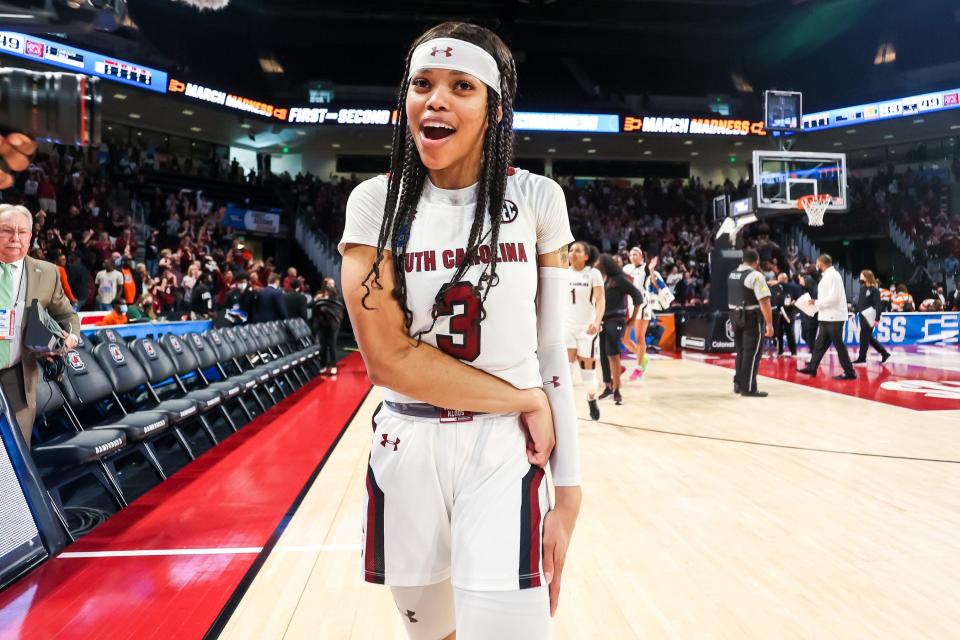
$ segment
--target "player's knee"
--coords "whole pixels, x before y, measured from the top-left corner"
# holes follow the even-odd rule
[[[455,637],[456,620],[454,610],[453,589],[449,579],[443,582],[432,585],[413,587],[391,587],[391,591],[410,640],[444,640]]]
[[[539,587],[515,591],[473,591],[454,589],[457,635],[458,640],[501,640],[507,638],[523,638],[527,640],[547,640],[550,636],[549,587]]]

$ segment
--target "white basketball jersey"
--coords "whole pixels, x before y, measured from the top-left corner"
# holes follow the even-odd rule
[[[646,284],[645,263],[635,267],[632,263],[628,263],[623,267],[623,271],[628,277],[637,289],[639,289],[646,297],[647,293]],[[633,310],[633,303],[629,295],[626,299],[627,307],[627,315],[631,317]]]
[[[596,313],[594,294],[594,286],[603,287],[603,280],[598,270],[587,265],[578,272],[572,265],[569,269],[570,277],[570,296],[567,300],[567,312],[566,323],[570,326],[587,326],[596,319]]]
[[[479,300],[473,289],[490,260],[489,219],[485,220],[479,258],[446,293],[441,313],[432,329],[431,313],[438,290],[452,280],[456,267],[463,259],[475,212],[476,186],[455,190],[438,189],[427,180],[411,226],[404,262],[407,305],[413,315],[410,336],[429,329],[422,337],[423,341],[466,363],[498,377],[523,390],[542,386],[537,357],[537,329],[536,298],[538,282],[537,255],[555,251],[573,242],[563,191],[555,181],[523,170],[511,169],[507,182],[499,236],[498,284],[491,289],[484,303],[485,317],[481,322]],[[357,185],[347,203],[345,231],[337,247],[342,255],[346,243],[377,245],[387,191],[387,176],[379,176]],[[418,402],[388,389],[383,397],[394,402]]]

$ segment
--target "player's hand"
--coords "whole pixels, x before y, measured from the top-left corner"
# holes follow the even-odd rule
[[[565,560],[579,511],[580,499],[580,487],[557,487],[557,506],[545,516],[543,539],[543,568],[549,591],[551,617],[555,614],[559,599]]]
[[[589,325],[586,331],[587,335],[596,335],[599,331],[599,324],[595,322]]]
[[[29,157],[36,153],[36,143],[30,138],[20,133],[14,133],[6,136],[0,136],[0,154],[5,162],[9,171],[0,171],[0,189],[6,189],[14,184],[12,173],[24,171],[30,164]]]
[[[774,330],[772,324],[767,323],[765,326],[765,330],[764,333],[765,337],[770,338],[774,337]]]
[[[546,396],[542,389],[534,389],[529,391],[535,396],[535,409],[521,413],[521,422],[526,431],[527,439],[527,454],[529,463],[543,468],[547,464],[555,444],[555,433],[551,409]]]

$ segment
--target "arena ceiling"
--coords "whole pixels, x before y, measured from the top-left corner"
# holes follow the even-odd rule
[[[305,102],[309,88],[333,87],[337,99],[388,101],[399,79],[406,47],[425,27],[447,20],[469,20],[494,28],[510,45],[518,61],[521,91],[518,106],[530,110],[619,112],[656,109],[658,95],[702,98],[705,111],[708,96],[718,94],[740,101],[741,115],[757,114],[763,89],[775,87],[805,91],[807,111],[907,93],[913,88],[934,89],[960,85],[960,10],[953,0],[593,0],[407,0],[232,0],[225,10],[202,13],[171,0],[128,0],[129,25],[111,33],[95,32],[79,24],[62,27],[73,42],[179,72],[186,77],[266,99]]]

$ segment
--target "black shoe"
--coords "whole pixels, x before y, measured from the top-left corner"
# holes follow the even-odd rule
[[[746,392],[740,393],[744,397],[767,397],[769,394],[766,392],[757,390],[752,392]]]
[[[853,364],[864,364],[868,361],[865,359],[858,359],[860,358],[857,359],[852,361]]]
[[[606,387],[604,391],[599,395],[598,400],[602,400],[614,394],[613,389],[610,387]]]
[[[803,367],[805,368],[801,368],[797,369],[797,372],[800,373],[806,374],[814,377],[818,374],[816,369],[812,369],[808,367]]]
[[[893,355],[889,352],[885,352],[882,356],[881,360],[881,364],[883,364]]]
[[[591,420],[598,421],[600,417],[600,412],[597,400],[596,399],[592,400],[588,400],[589,412]]]
[[[622,403],[622,397],[619,391],[614,391],[613,394],[613,398],[616,405],[621,405]]]
[[[854,373],[845,373],[840,375],[834,376],[834,380],[853,380],[857,379],[857,375]]]
[[[734,393],[737,394],[741,393],[741,388],[739,384],[740,383],[734,382],[734,387],[733,385]]]

